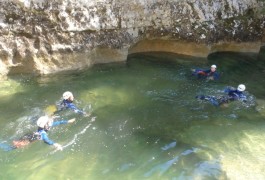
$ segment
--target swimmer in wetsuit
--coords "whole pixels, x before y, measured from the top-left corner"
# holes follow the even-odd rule
[[[85,112],[77,108],[75,104],[73,103],[74,99],[74,98],[73,94],[69,91],[67,91],[63,93],[63,100],[60,104],[58,110],[54,113],[57,113],[61,111],[66,109],[70,109],[74,111],[76,113],[80,114],[84,116],[86,116],[90,115]]]
[[[75,118],[73,119],[68,120],[54,121],[54,117],[52,116],[42,116],[37,120],[37,124],[38,128],[36,132],[29,134],[24,135],[23,137],[18,140],[13,141],[13,146],[8,149],[12,150],[13,149],[25,147],[27,145],[37,140],[43,140],[46,144],[51,145],[53,145],[56,149],[61,150],[62,150],[62,146],[60,144],[56,143],[48,138],[48,134],[47,133],[51,128],[52,127],[57,126],[61,124],[66,124],[75,122]]]
[[[216,65],[212,65],[210,69],[206,70],[200,69],[192,69],[192,75],[197,76],[198,79],[216,80],[220,79],[219,78],[219,73],[216,72],[217,67]]]
[[[206,96],[204,95],[196,96],[196,98],[202,100],[206,100],[210,102],[212,104],[216,106],[219,106],[224,104],[228,104],[230,102],[238,100],[245,102],[247,101],[247,98],[244,92],[246,88],[244,84],[239,84],[241,85],[238,85],[237,89],[233,88],[227,88],[223,91],[227,94],[225,95],[216,97],[214,96]]]

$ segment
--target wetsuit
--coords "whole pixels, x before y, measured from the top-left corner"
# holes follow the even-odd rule
[[[64,99],[60,105],[59,111],[58,109],[55,113],[57,113],[65,109],[70,109],[74,111],[76,113],[83,115],[85,115],[85,112],[79,109],[74,105],[72,101],[68,100],[66,100]]]
[[[46,143],[50,145],[53,145],[54,143],[53,141],[48,138],[47,132],[48,130],[39,127],[37,132],[39,135],[39,140],[42,140]],[[53,123],[51,127],[57,126],[61,124],[66,124],[69,122],[65,120],[61,120],[63,121],[59,121],[53,122]]]
[[[226,88],[224,92],[228,94],[229,98],[230,101],[239,100],[244,101],[242,102],[246,102],[247,98],[245,94],[241,91],[236,90],[238,89],[234,90],[236,89]]]
[[[242,92],[234,89],[228,88],[223,91],[228,94],[225,96],[217,96],[219,97],[211,96],[206,96],[202,95],[200,96],[196,96],[196,98],[203,100],[207,100],[212,104],[216,106],[219,106],[225,103],[228,103],[232,101],[239,100],[245,102],[247,101],[247,99],[246,95]]]
[[[39,139],[39,135],[36,131],[35,133],[30,133],[25,135],[18,140],[21,141],[28,140],[30,143],[34,141]]]
[[[198,69],[194,69],[196,70],[191,74],[198,77],[198,79],[206,78],[209,77],[213,77],[214,81],[215,80],[219,79],[219,73],[215,72],[217,71],[213,72],[212,73],[211,69],[207,70]]]
[[[26,142],[26,145],[33,142],[37,140],[42,140],[46,143],[53,146],[54,142],[48,138],[47,131],[49,130],[42,128],[39,127],[37,131],[37,132],[26,134],[18,140],[16,142],[19,144]],[[16,149],[20,147],[22,147],[25,145],[20,146],[12,145],[10,145],[4,142],[3,142],[1,143],[0,144],[0,149],[4,150],[5,151],[10,151],[14,149]],[[60,125],[61,124],[66,124],[69,122],[65,120],[60,120],[62,121],[57,121],[52,123],[51,127]]]

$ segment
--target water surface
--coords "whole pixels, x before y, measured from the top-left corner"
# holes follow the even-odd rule
[[[43,114],[45,109],[59,102],[63,92],[69,90],[75,94],[75,104],[82,109],[91,113],[91,117],[83,117],[70,111],[65,111],[59,114],[61,119],[77,118],[77,123],[55,127],[49,133],[49,137],[56,142],[66,146],[62,152],[55,152],[53,148],[40,141],[34,143],[23,149],[18,149],[7,152],[0,150],[0,179],[149,179],[264,179],[265,147],[265,96],[264,92],[265,84],[265,68],[264,63],[256,60],[256,56],[252,54],[220,53],[210,55],[208,61],[196,58],[178,57],[162,53],[158,54],[151,53],[131,56],[127,63],[118,64],[98,65],[90,69],[80,72],[72,72],[40,77],[34,77],[27,75],[18,75],[2,81],[0,87],[0,113],[0,143],[10,144],[14,140],[26,133],[36,131],[36,119]],[[245,104],[240,102],[232,102],[227,108],[213,106],[209,103],[196,100],[195,96],[200,94],[217,95],[227,86],[236,86],[241,83],[246,84],[249,102]],[[217,64],[222,79],[214,82],[202,80],[198,80],[190,75],[190,69],[196,67],[208,68],[212,63]]]

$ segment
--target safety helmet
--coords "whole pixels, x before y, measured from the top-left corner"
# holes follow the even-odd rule
[[[211,64],[211,68],[215,68],[216,70],[217,66],[213,64],[212,66]]]
[[[47,116],[41,116],[37,121],[37,126],[41,128],[44,128],[45,126],[48,122],[49,121],[49,117]]]
[[[68,99],[72,96],[74,95],[69,91],[67,91],[63,93],[63,99],[67,100]]]
[[[237,90],[242,92],[242,90],[243,92],[246,88],[244,84],[240,84],[240,86],[239,84]]]

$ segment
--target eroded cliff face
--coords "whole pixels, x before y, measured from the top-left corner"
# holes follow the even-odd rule
[[[265,21],[263,9],[264,2],[256,0],[140,0],[42,0],[1,0],[0,5],[0,71],[2,75],[13,73],[27,73],[46,74],[65,70],[82,69],[97,63],[102,63],[126,60],[128,53],[151,51],[167,51],[181,54],[205,57],[211,52],[226,50],[235,50],[257,52],[265,41]]]

